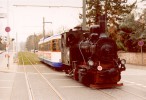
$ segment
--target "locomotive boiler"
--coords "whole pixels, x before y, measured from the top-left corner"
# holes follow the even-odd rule
[[[96,25],[90,28],[90,31],[83,31],[80,27],[76,27],[76,28],[62,34],[61,41],[62,51],[61,49],[62,55],[62,62],[65,67],[65,69],[64,69],[66,73],[67,74],[71,76],[76,80],[80,82],[81,82],[87,86],[98,88],[109,88],[113,87],[122,86],[123,84],[119,82],[121,78],[121,72],[125,70],[125,64],[126,62],[123,58],[122,60],[118,57],[117,52],[117,46],[115,42],[115,41],[108,37],[106,33],[104,33],[100,30],[100,26]]]

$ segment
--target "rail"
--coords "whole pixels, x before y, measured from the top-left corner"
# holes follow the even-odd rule
[[[25,75],[26,82],[28,90],[29,95],[29,99],[31,100],[35,100],[34,95],[33,97],[33,92],[32,92],[30,83],[28,79],[28,75],[26,71],[26,69],[24,65],[25,61],[24,63],[24,59],[21,53],[21,59],[24,71]]]
[[[29,61],[33,68],[36,70],[43,80],[44,79],[46,83],[52,88],[53,91],[57,94],[57,95],[60,98],[60,100],[66,100],[61,96],[61,94],[56,90],[55,87],[44,77],[43,74],[36,68],[36,65],[34,63],[34,62],[29,59],[30,55],[27,55],[27,54],[23,55],[25,57],[25,59],[27,59],[29,63]],[[31,100],[35,100],[32,91],[31,91],[31,88],[29,83],[29,81],[27,77],[27,72],[26,73],[25,66],[24,66],[24,70],[26,75],[26,79],[27,79],[28,86],[30,90],[30,94],[31,94]],[[22,58],[23,59],[23,58]],[[35,59],[35,58],[34,59]],[[24,61],[24,60],[23,60]],[[24,62],[25,63],[25,62]],[[24,65],[24,64],[23,64]]]

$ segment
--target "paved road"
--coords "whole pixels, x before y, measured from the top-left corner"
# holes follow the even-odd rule
[[[0,100],[146,100],[146,67],[142,66],[134,65],[127,64],[127,69],[126,71],[122,73],[122,77],[121,82],[123,82],[124,86],[118,88],[108,89],[92,89],[88,87],[83,86],[83,85],[67,76],[62,72],[55,71],[51,69],[47,66],[42,64],[38,65],[35,65],[42,75],[47,79],[45,80],[40,76],[36,70],[36,69],[29,65],[25,66],[19,66],[15,63],[13,63],[13,55],[11,55],[10,60],[10,65],[8,69],[6,65],[7,63],[7,59],[3,56],[5,55],[4,53],[0,55]],[[50,82],[62,98],[62,99],[59,98],[47,83],[46,80]]]
[[[0,56],[0,100],[10,100],[13,88],[13,84],[15,79],[15,73],[17,66],[17,64],[13,63],[13,54],[11,53],[9,62],[8,63],[8,58],[5,57],[5,53],[6,55],[5,51],[4,53],[1,53]],[[7,67],[7,65],[8,64],[11,66]]]

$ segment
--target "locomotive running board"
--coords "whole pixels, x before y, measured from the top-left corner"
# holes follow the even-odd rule
[[[119,83],[117,84],[99,84],[101,85],[95,84],[91,84],[90,87],[94,89],[102,89],[113,88],[123,86],[123,83]]]

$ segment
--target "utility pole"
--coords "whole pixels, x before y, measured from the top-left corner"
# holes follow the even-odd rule
[[[36,37],[35,34],[35,32],[33,38],[34,36],[34,52],[35,54],[36,47],[36,43],[35,40],[36,42],[35,37]]]
[[[86,0],[83,0],[83,18],[82,29],[85,30],[86,30]]]
[[[45,39],[45,18],[43,16],[43,36]]]
[[[52,22],[45,22],[45,18],[43,16],[43,36],[45,39],[45,23],[51,23],[52,25]]]

